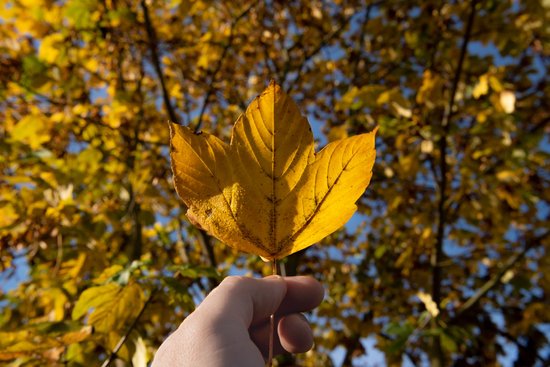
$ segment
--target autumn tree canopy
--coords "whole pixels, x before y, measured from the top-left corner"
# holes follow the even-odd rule
[[[387,364],[490,365],[504,361],[518,366],[549,365],[550,227],[549,149],[550,93],[550,4],[544,0],[397,1],[313,1],[7,0],[0,4],[0,280],[21,279],[15,287],[0,286],[0,362],[20,366],[68,365],[76,367],[114,363],[144,367],[162,341],[225,274],[269,275],[270,269],[257,257],[234,252],[191,224],[174,188],[170,167],[168,120],[228,140],[235,120],[272,79],[300,106],[314,128],[318,149],[332,141],[379,128],[376,141],[377,156],[370,186],[358,202],[359,212],[340,232],[284,260],[288,274],[310,274],[326,285],[326,300],[311,317],[316,338],[316,349],[304,355],[278,358],[278,366],[296,363],[307,366],[370,365],[365,342],[374,339]]]

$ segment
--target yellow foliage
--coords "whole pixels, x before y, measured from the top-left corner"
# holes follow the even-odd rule
[[[396,114],[405,118],[411,118],[412,116],[412,110],[409,108],[404,107],[398,103],[394,101],[391,103],[391,107],[396,111]]]
[[[504,170],[497,172],[496,176],[499,181],[506,182],[519,182],[518,176],[517,172],[516,172],[512,170]]]
[[[2,202],[4,203],[0,203],[0,211],[2,214],[0,217],[0,230],[3,228],[8,227],[15,223],[18,220],[19,216],[14,208],[11,203],[7,202]]]
[[[488,116],[488,114],[484,111],[480,111],[476,116],[476,120],[480,123],[482,124],[483,123],[487,120]]]
[[[478,82],[473,89],[472,94],[475,99],[479,99],[482,96],[487,94],[489,90],[488,76],[485,74],[480,77],[480,78]]]
[[[515,195],[514,195],[509,191],[506,189],[502,187],[498,187],[495,191],[496,194],[499,199],[505,201],[510,207],[514,209],[518,209],[520,205],[520,198]]]
[[[500,93],[503,89],[503,87],[499,79],[494,75],[490,75],[488,78],[488,80],[492,90],[498,93],[499,91]]]
[[[105,121],[107,125],[113,128],[119,128],[123,122],[127,121],[133,118],[137,112],[137,108],[125,102],[116,99],[108,106],[103,106],[103,111],[105,115]]]
[[[67,325],[69,330],[65,332],[53,332],[49,334],[36,333],[36,329],[41,328],[47,328],[48,325],[55,327],[54,323],[34,324],[23,330],[8,332],[0,332],[0,361],[9,360],[20,357],[31,356],[35,357],[39,354],[48,354],[54,348],[59,348],[67,345],[81,342],[87,339],[92,333],[92,328],[89,326],[78,327],[80,326]]]
[[[46,62],[51,63],[55,63],[60,55],[60,48],[63,41],[65,37],[60,33],[53,33],[43,38],[42,43],[41,41],[38,57]]]
[[[336,126],[332,126],[328,134],[328,141],[331,142],[347,138],[348,136],[347,129],[346,125],[340,125]]]
[[[440,103],[443,96],[443,89],[444,81],[440,75],[436,74],[429,70],[425,70],[423,74],[422,83],[418,91],[416,98],[417,103],[421,105],[424,104],[428,106],[426,107],[432,108],[439,103]]]
[[[37,149],[44,143],[50,140],[49,134],[46,133],[47,125],[47,119],[42,115],[36,115],[34,114],[23,117],[14,127],[11,132],[11,138],[12,140],[28,144],[33,149]]]

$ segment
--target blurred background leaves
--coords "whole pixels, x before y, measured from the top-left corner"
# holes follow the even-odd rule
[[[160,343],[225,274],[267,274],[270,270],[257,258],[234,253],[189,224],[173,188],[168,159],[168,120],[206,130],[228,140],[233,122],[248,103],[274,78],[302,108],[312,124],[319,148],[329,141],[380,127],[373,182],[359,203],[359,212],[342,231],[286,261],[288,274],[312,274],[327,286],[326,302],[311,317],[316,335],[316,350],[299,356],[278,359],[279,366],[295,363],[307,366],[358,365],[548,365],[550,356],[549,271],[549,128],[550,6],[547,1],[524,0],[448,1],[244,1],[6,0],[0,6],[0,271],[0,362],[15,366],[52,365],[84,366],[111,363],[144,367]]]

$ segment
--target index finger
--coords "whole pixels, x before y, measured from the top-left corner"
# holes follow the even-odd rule
[[[294,276],[292,277],[284,277],[287,287],[286,293],[276,313],[279,316],[302,312],[311,310],[318,306],[322,301],[324,297],[324,289],[320,282],[309,276]]]

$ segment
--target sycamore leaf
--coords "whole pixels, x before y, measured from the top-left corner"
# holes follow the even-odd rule
[[[192,222],[200,226],[224,243],[239,250],[259,255],[269,260],[278,259],[305,248],[331,234],[347,222],[356,210],[355,202],[362,195],[370,180],[375,157],[374,141],[375,132],[355,136],[330,143],[320,152],[315,155],[313,135],[306,118],[301,115],[295,103],[273,81],[266,90],[251,103],[244,114],[240,116],[234,126],[230,145],[207,133],[196,134],[186,127],[171,123],[171,158],[176,190],[188,208],[187,215]]]

